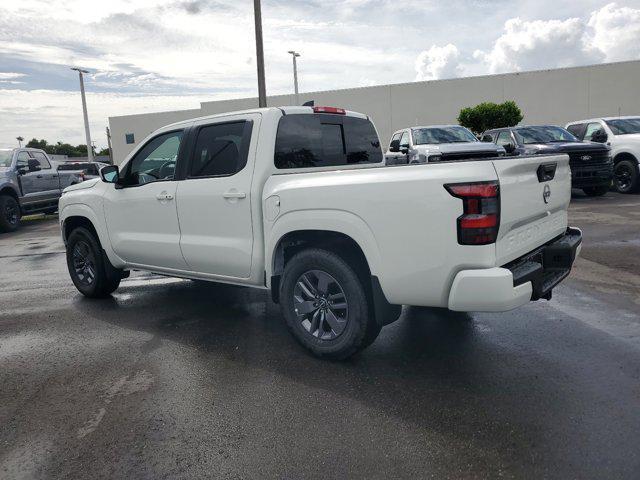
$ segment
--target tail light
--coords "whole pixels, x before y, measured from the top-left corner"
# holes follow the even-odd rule
[[[452,196],[462,199],[463,205],[463,215],[457,218],[458,243],[462,245],[483,245],[495,243],[498,234],[500,210],[499,186],[496,181],[484,182],[449,184],[444,186]]]
[[[334,114],[345,115],[346,113],[345,109],[335,107],[323,106],[314,106],[313,109],[314,113],[325,113]]]

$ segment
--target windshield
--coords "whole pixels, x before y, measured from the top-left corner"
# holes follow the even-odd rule
[[[541,126],[537,127],[522,127],[513,130],[519,142],[523,144],[533,144],[559,142],[578,142],[579,140],[572,134],[568,131],[562,128],[554,126]]]
[[[614,135],[620,135],[635,134],[640,133],[640,118],[632,118],[628,119],[621,119],[605,120],[605,122],[609,127]]]
[[[413,143],[416,145],[432,144],[455,143],[461,143],[476,142],[478,141],[472,133],[464,127],[458,126],[452,126],[450,127],[436,127],[413,129]]]
[[[0,168],[4,168],[9,167],[11,166],[13,150],[0,150]]]

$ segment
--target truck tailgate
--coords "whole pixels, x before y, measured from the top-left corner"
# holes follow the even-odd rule
[[[571,174],[568,155],[542,155],[527,157],[511,157],[492,161],[499,180],[501,205],[500,216],[500,227],[496,244],[496,257],[497,265],[503,265],[531,251],[550,240],[565,232],[568,224],[567,211],[571,196]]]

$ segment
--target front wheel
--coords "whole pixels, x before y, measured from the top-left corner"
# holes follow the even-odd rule
[[[372,307],[369,303],[362,280],[356,271],[338,255],[328,251],[314,248],[297,253],[286,264],[281,284],[280,297],[281,310],[289,329],[298,342],[318,357],[340,360],[348,358],[368,346],[378,335],[381,327],[375,320]]]
[[[0,232],[13,232],[19,227],[21,215],[20,207],[16,199],[9,195],[0,195]]]
[[[617,191],[621,193],[632,193],[638,189],[638,167],[636,163],[629,160],[622,160],[614,165],[614,185]]]
[[[594,197],[595,196],[602,196],[606,194],[609,190],[609,185],[600,185],[602,186],[591,187],[587,187],[583,188],[583,192],[588,196]]]
[[[72,280],[77,289],[84,295],[91,298],[97,298],[106,297],[116,290],[122,277],[121,271],[112,266],[99,244],[94,234],[86,228],[79,227],[72,231],[67,241],[66,257],[69,272]]]

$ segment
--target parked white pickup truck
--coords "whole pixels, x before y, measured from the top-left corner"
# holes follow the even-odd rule
[[[211,116],[169,125],[149,135],[121,165],[101,168],[101,177],[66,189],[60,202],[60,221],[71,279],[82,294],[91,297],[106,296],[115,290],[131,268],[172,276],[269,289],[294,337],[317,356],[343,359],[373,343],[383,325],[398,319],[401,304],[441,307],[459,311],[506,311],[540,298],[550,298],[552,288],[568,275],[581,243],[581,232],[567,226],[567,209],[570,199],[570,173],[567,155],[538,156],[412,165],[401,168],[384,166],[383,155],[374,126],[366,115],[329,107],[288,107],[261,109]]]

